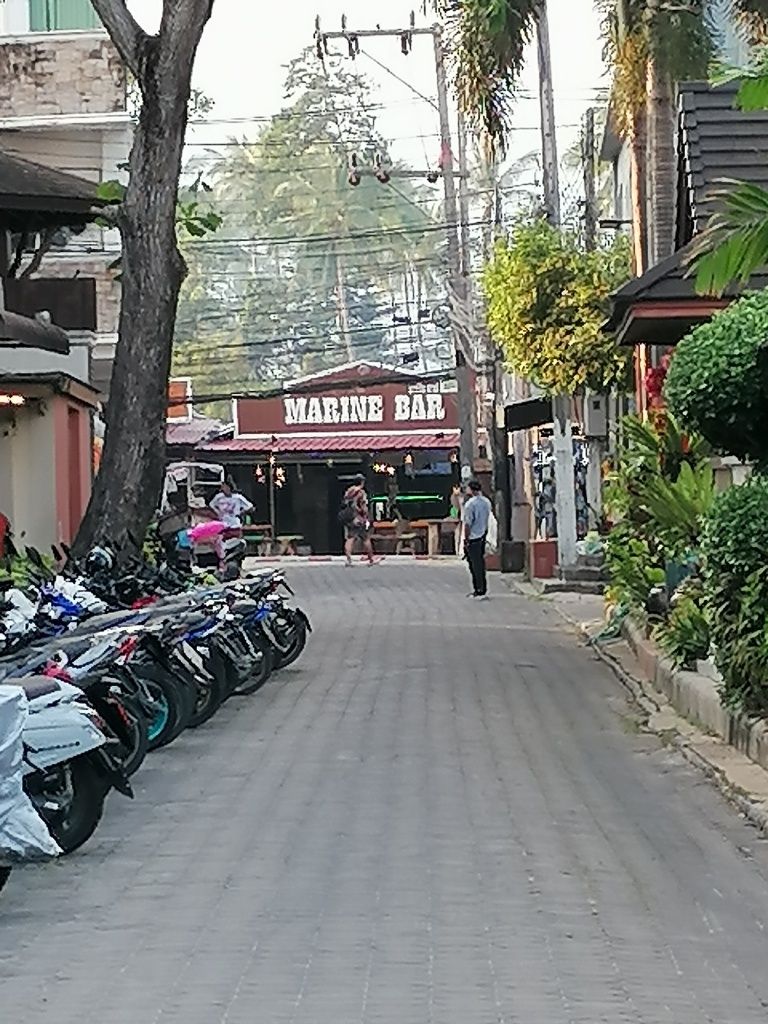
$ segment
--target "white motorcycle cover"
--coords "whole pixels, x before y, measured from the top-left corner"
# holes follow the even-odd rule
[[[61,851],[50,835],[46,826],[23,791],[21,766],[23,745],[22,734],[28,711],[28,702],[24,692],[20,687],[0,685],[0,866],[26,861],[46,859],[58,856]]]

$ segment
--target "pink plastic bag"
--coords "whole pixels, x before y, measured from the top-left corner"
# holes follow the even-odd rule
[[[209,521],[197,525],[187,531],[190,540],[194,543],[209,541],[217,537],[228,528],[226,524],[220,521]]]

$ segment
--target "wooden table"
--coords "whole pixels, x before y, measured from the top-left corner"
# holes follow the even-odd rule
[[[279,556],[288,555],[296,555],[296,544],[303,539],[303,535],[278,535],[277,540]]]
[[[247,543],[255,544],[257,553],[260,557],[271,555],[274,542],[273,537],[272,525],[268,523],[266,524],[250,524],[242,526],[242,534]]]
[[[445,517],[438,519],[418,519],[409,521],[408,526],[410,531],[426,535],[426,554],[431,557],[440,554],[440,535],[441,527],[447,522],[454,523],[452,519]],[[377,532],[383,537],[389,537],[390,531],[396,540],[396,526],[395,521],[380,520],[373,523],[374,536]]]

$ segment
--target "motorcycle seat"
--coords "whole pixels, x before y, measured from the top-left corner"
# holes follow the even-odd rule
[[[25,678],[8,678],[3,681],[7,685],[13,685],[21,687],[30,701],[40,697],[57,692],[60,688],[56,680],[43,676],[32,676]]]
[[[211,613],[203,611],[196,610],[184,615],[180,615],[177,620],[178,625],[185,630],[191,630],[203,625],[211,620]]]

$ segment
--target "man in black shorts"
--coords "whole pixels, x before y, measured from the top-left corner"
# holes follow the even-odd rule
[[[344,495],[344,503],[350,510],[352,516],[351,520],[345,527],[345,545],[346,565],[351,567],[353,553],[356,540],[362,540],[364,551],[370,564],[374,564],[374,559],[370,528],[368,498],[365,488],[365,477],[359,474]]]

